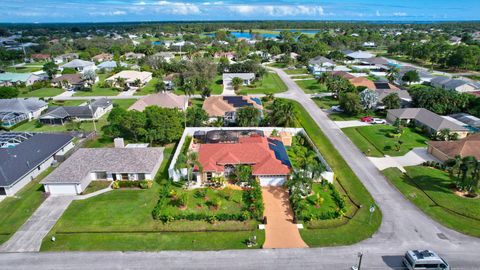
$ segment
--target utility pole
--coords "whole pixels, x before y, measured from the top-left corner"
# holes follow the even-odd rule
[[[358,270],[361,270],[361,264],[362,262],[363,254],[364,253],[360,252],[358,254],[359,259],[358,266]]]

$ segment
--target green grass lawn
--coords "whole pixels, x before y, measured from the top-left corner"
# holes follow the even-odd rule
[[[370,112],[362,112],[356,115],[352,115],[345,113],[336,113],[338,112],[330,113],[328,116],[331,120],[336,121],[344,121],[359,120],[363,117],[365,116],[369,116],[377,118],[385,118],[386,116],[385,112],[379,111],[372,111]]]
[[[400,192],[409,200],[428,215],[440,223],[450,228],[469,235],[480,237],[480,199],[465,198],[455,195],[452,190],[454,183],[449,177],[448,173],[432,168],[420,166],[405,167],[407,173],[403,174],[398,168],[390,168],[383,171],[383,172],[390,182],[395,185]]]
[[[82,193],[83,194],[88,194],[107,188],[111,183],[111,181],[105,181],[100,180],[96,181],[92,181],[85,189]]]
[[[20,97],[51,97],[56,96],[64,92],[64,90],[59,88],[42,88],[32,91],[30,91],[26,90],[21,92],[19,96]]]
[[[44,125],[37,127],[36,125],[36,121],[30,121],[25,123],[14,128],[12,131],[20,131],[43,132],[63,132],[67,131],[67,125]],[[101,131],[101,128],[107,124],[108,113],[97,120],[95,124],[96,124],[97,131]],[[92,121],[83,121],[80,125],[80,130],[89,131],[94,131],[94,126]]]
[[[114,105],[118,105],[121,108],[127,109],[137,101],[137,99],[114,99],[113,102]]]
[[[222,75],[216,75],[216,76],[212,82],[210,83],[209,88],[212,90],[211,95],[218,95],[222,94],[223,90],[223,86]],[[185,94],[184,90],[180,87],[179,87],[175,89],[174,93],[177,95],[185,95]],[[201,93],[201,91],[197,90],[193,92],[195,93],[194,94],[200,95]]]
[[[242,86],[239,93],[243,95],[248,94],[268,94],[279,93],[287,91],[287,88],[283,81],[279,77],[276,73],[266,73],[266,75],[260,80],[249,86]]]
[[[325,227],[321,229],[304,229],[300,231],[302,238],[310,247],[347,245],[356,243],[369,237],[377,230],[381,223],[381,212],[377,210],[373,215],[370,223],[369,218],[370,214],[367,207],[361,207],[351,219],[345,220],[335,220],[334,226],[329,226],[333,222],[329,221],[321,221],[320,227]],[[297,118],[300,123],[333,170],[337,178],[341,180],[342,185],[351,198],[358,204],[366,206],[375,205],[374,200],[366,189],[338,152],[335,147],[328,139],[311,117],[299,103],[294,102]],[[337,180],[333,183],[339,192],[342,190]],[[354,208],[348,201],[350,210]],[[339,222],[344,225],[338,225]]]
[[[73,96],[75,97],[88,96],[115,96],[119,94],[121,92],[114,88],[101,88],[94,86],[92,89],[92,91],[76,91]]]
[[[402,156],[411,150],[416,147],[427,147],[426,143],[429,139],[410,128],[404,128],[402,134],[399,139],[395,138],[391,138],[387,136],[388,133],[393,132],[396,128],[392,126],[384,125],[371,125],[369,126],[346,128],[342,129],[343,131],[362,152],[369,156],[380,157],[385,155],[396,156]],[[398,152],[395,146],[398,140],[403,141]]]
[[[49,103],[49,106],[78,106],[82,104],[88,102],[85,100],[51,100],[47,103]]]
[[[271,63],[267,64],[267,66],[277,68],[282,68],[282,69],[287,67],[286,64],[282,63],[280,63],[274,62],[276,63]]]
[[[41,174],[33,181],[28,184],[13,197],[8,197],[0,202],[0,212],[2,213],[0,216],[0,244],[8,240],[16,231],[33,213],[40,205],[44,201],[43,186],[38,182],[49,174],[53,168],[49,168]]]
[[[42,68],[43,67],[22,66],[24,67],[9,67],[5,69],[6,72],[21,73],[30,73],[42,70]]]
[[[284,69],[285,73],[292,75],[293,74],[307,74],[309,73],[307,69],[305,68],[299,68],[297,69]]]
[[[259,243],[263,243],[264,236],[262,232],[256,230],[257,222],[253,221],[241,222],[234,221],[211,224],[203,221],[176,221],[165,224],[152,218],[152,211],[158,200],[161,185],[155,182],[152,188],[147,190],[115,190],[81,201],[74,201],[66,211],[43,242],[41,250],[46,251],[75,250],[81,251],[94,250],[140,250],[147,251],[180,249],[181,250],[208,250],[246,248],[244,241],[256,233]],[[167,168],[175,147],[171,145],[165,148],[164,157],[157,179],[167,180],[168,175]],[[197,204],[202,203],[200,198],[190,197],[187,212],[190,208],[196,211],[202,211],[207,208],[199,208]],[[224,207],[238,211],[238,206],[233,200],[229,203],[225,202]],[[56,236],[56,242],[49,241],[52,235]],[[208,196],[212,197],[221,195],[212,192]],[[232,229],[240,230],[232,233]],[[179,208],[174,211],[181,211]],[[191,232],[183,232],[187,230]]]
[[[134,95],[147,95],[151,94],[156,93],[155,86],[155,85],[159,80],[158,78],[154,77],[147,83],[147,84],[135,92]]]
[[[319,84],[316,79],[312,79],[310,80],[299,80],[294,82],[297,83],[297,84],[305,93],[310,94],[322,92],[329,92],[327,88],[322,84]]]
[[[332,98],[334,97],[328,96],[330,97],[314,98],[312,99],[317,105],[319,107],[322,109],[327,110],[331,108],[333,106],[335,106],[339,104],[338,99]]]

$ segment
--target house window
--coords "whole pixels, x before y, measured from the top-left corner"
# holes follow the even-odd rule
[[[207,171],[206,176],[207,181],[210,181],[212,177],[212,172],[208,172]]]
[[[139,173],[137,174],[138,180],[145,180],[145,174],[143,173]]]

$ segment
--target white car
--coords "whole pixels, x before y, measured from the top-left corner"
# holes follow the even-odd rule
[[[332,106],[331,109],[332,111],[337,112],[344,112],[344,110],[339,106],[341,105],[334,105],[336,106]]]
[[[372,119],[371,124],[385,124],[387,123],[386,120],[378,118],[373,118],[373,121]]]

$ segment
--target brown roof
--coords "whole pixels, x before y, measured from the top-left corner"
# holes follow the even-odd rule
[[[463,139],[456,141],[431,141],[427,143],[439,151],[440,151],[449,157],[453,158],[459,154],[462,158],[468,156],[473,156],[477,159],[480,159],[480,132],[469,136]]]
[[[111,60],[113,59],[113,55],[111,54],[106,53],[102,53],[97,55],[93,57],[92,56],[92,60],[98,61],[101,60]]]
[[[234,104],[229,103],[225,100],[225,96],[211,96],[204,100],[203,108],[207,113],[210,117],[224,117],[226,112],[232,112],[237,110],[238,108],[235,107]],[[247,96],[242,96],[243,100],[244,100],[249,103],[254,107],[260,110],[264,108],[260,105],[259,105],[249,97]]]
[[[330,75],[335,76],[342,77],[348,80],[351,79],[357,78],[356,77],[349,73],[344,71],[334,71],[330,73],[332,74]]]
[[[133,110],[142,111],[148,106],[156,106],[166,108],[177,108],[181,110],[186,109],[186,100],[184,96],[180,96],[170,93],[155,93],[157,94],[152,94],[144,97],[135,102],[128,110]]]
[[[57,83],[61,82],[66,81],[71,84],[79,84],[83,82],[84,81],[81,74],[65,74],[63,75],[62,75],[53,79],[52,81],[53,83]]]
[[[50,55],[48,54],[33,54],[32,53],[31,58],[36,59],[49,59],[50,57]]]
[[[367,87],[369,89],[375,90],[376,88],[374,82],[364,77],[357,77],[355,78],[349,79],[350,83],[356,87],[361,86]]]

